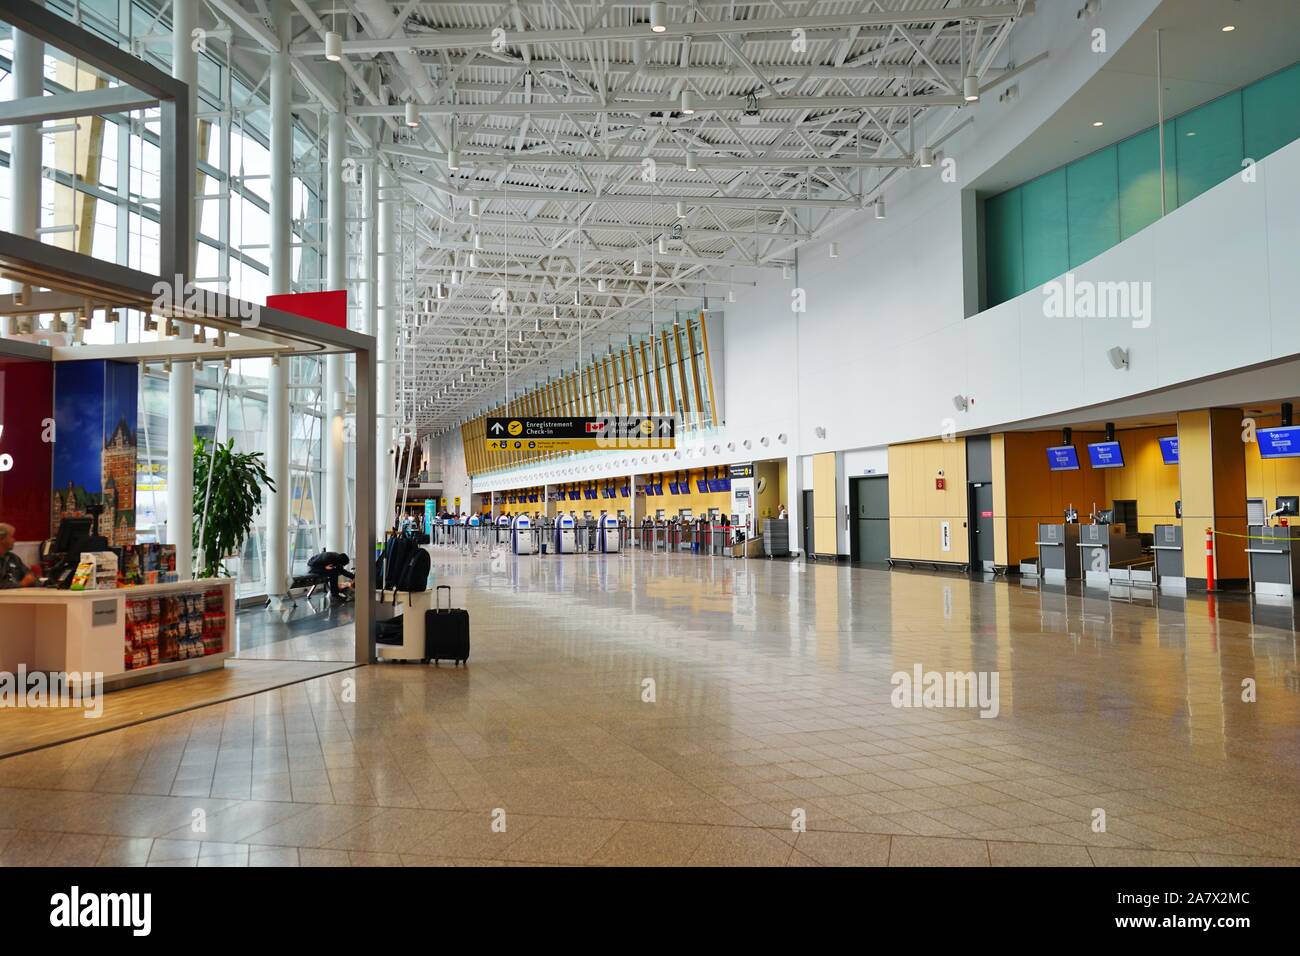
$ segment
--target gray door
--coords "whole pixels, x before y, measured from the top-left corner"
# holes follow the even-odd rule
[[[855,479],[856,501],[856,511],[855,515],[859,561],[863,563],[886,563],[890,558],[889,526],[888,478],[883,476]]]
[[[995,558],[994,550],[993,511],[993,492],[991,483],[981,482],[970,485],[970,514],[972,567],[976,570],[982,570],[993,565]]]
[[[807,490],[803,491],[802,511],[803,535],[803,547],[804,555],[810,558],[816,554],[814,547],[813,523],[813,491]]]

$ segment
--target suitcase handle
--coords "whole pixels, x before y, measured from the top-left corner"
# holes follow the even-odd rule
[[[445,610],[452,610],[451,599],[451,587],[447,585],[441,585],[436,587],[435,604],[436,609],[440,610],[444,610],[441,605],[441,592],[446,591],[448,599],[448,604]]]

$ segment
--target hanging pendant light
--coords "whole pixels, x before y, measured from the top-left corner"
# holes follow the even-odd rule
[[[666,31],[668,22],[667,5],[663,0],[655,0],[650,5],[650,28],[653,33],[662,33]]]
[[[419,118],[416,103],[408,101],[404,107],[404,113],[405,125],[411,128],[419,127]]]
[[[331,62],[339,62],[342,58],[342,38],[340,34],[332,30],[326,32],[324,39],[325,59]]]

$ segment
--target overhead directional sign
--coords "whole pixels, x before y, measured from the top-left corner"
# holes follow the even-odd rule
[[[675,447],[675,418],[671,416],[607,416],[599,417],[541,418],[517,417],[489,417],[486,422],[486,446],[489,451],[569,450],[668,449]]]

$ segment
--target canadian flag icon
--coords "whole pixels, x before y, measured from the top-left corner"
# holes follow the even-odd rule
[[[604,430],[605,424],[603,421],[589,421],[585,423],[587,433],[600,432]]]

